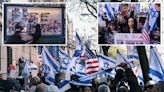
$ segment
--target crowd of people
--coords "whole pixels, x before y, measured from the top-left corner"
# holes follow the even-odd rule
[[[84,86],[78,85],[70,84],[71,86],[72,87],[65,92],[163,92],[164,88],[164,82],[160,81],[158,83],[154,84],[150,82],[146,84],[144,86],[138,83],[137,79],[131,68],[130,69],[126,63],[122,63],[120,64],[119,64],[117,69],[116,70],[116,74],[114,78],[111,78],[109,75],[105,77],[101,78],[95,77],[97,78],[92,79],[91,84],[92,82],[92,86],[88,86],[82,85]],[[42,73],[40,72],[37,77],[32,77],[31,72],[28,80],[28,88],[27,85],[25,90],[25,86],[24,79],[16,79],[12,80],[8,79],[9,80],[4,80],[0,79],[0,91],[3,92],[25,92],[26,89],[26,92],[60,92],[60,90],[58,87],[61,81],[65,79],[66,78],[66,74],[67,73],[63,72],[56,74],[55,79],[55,85],[50,84],[46,82],[44,77]],[[71,80],[78,80],[79,77],[77,75],[73,74],[71,76]]]
[[[101,2],[108,2],[106,1],[111,2],[138,2],[138,0],[98,0]]]
[[[146,23],[147,16],[149,16],[148,12],[136,12],[137,8],[135,5],[127,4],[122,4],[121,7],[121,12],[119,13],[115,12],[114,17],[114,19],[110,20],[108,16],[108,12],[103,11],[103,5],[100,5],[99,18],[99,44],[114,44],[114,35],[117,33],[142,33],[142,29],[144,25],[145,21]],[[157,18],[157,27],[156,27],[154,32],[151,32],[149,33],[150,37],[150,44],[159,44],[160,42],[160,11],[155,11],[159,13],[159,14]],[[159,8],[161,7],[159,5],[155,5]],[[130,6],[130,10],[129,8]]]

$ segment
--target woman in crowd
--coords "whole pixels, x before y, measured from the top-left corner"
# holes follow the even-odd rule
[[[124,29],[124,33],[138,33],[136,24],[136,20],[132,17],[129,17],[127,21],[127,25],[125,31]]]
[[[117,33],[118,33],[117,27],[116,26],[116,22],[112,20],[113,21],[108,22],[107,29],[105,30],[105,34],[104,39],[105,37],[105,43],[108,44],[114,44],[114,34]]]
[[[156,27],[155,32],[151,33],[150,36],[150,44],[160,44],[160,30],[161,29],[157,28]]]

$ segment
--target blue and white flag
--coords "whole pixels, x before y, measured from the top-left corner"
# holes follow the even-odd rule
[[[71,59],[71,55],[70,57],[65,51],[60,48],[59,49],[59,54],[62,59],[64,58],[68,58]]]
[[[64,80],[60,82],[58,86],[58,87],[60,91],[60,92],[64,92],[70,89],[71,88],[70,83],[70,81],[68,80]]]
[[[142,71],[141,66],[140,64],[138,67],[138,74],[137,79],[138,77],[138,81],[139,85],[141,82],[144,86],[144,80]]]
[[[111,58],[104,55],[100,54],[99,57],[100,68],[102,69],[106,69],[116,66],[116,64],[115,60]]]
[[[127,46],[127,50],[128,52],[126,53],[129,55],[127,55],[129,63],[131,61],[139,61],[139,58],[137,48],[136,46]]]
[[[42,68],[43,70],[42,71],[44,72],[44,76],[46,81],[47,82],[51,84],[54,84],[55,82],[55,74],[59,72],[60,72],[60,66],[59,62],[55,60],[46,47],[43,47],[42,50],[42,55],[43,59]]]
[[[133,64],[131,62],[130,64],[127,57],[128,56],[126,56],[123,54],[118,50],[117,49],[116,58],[116,65],[119,65],[121,63],[129,63],[128,65],[130,65],[128,66],[132,68],[133,66]]]
[[[111,68],[115,66],[116,66],[116,64],[115,60],[111,58],[101,54],[99,56],[100,69],[103,70]],[[115,70],[112,71],[108,73],[108,72],[105,74],[111,75],[109,76],[114,77],[116,73]]]
[[[136,7],[135,15],[140,12],[141,12],[140,9],[141,5],[140,7],[140,4],[136,4],[136,5],[135,9]]]
[[[76,50],[81,50],[82,48],[82,41],[78,33],[76,32],[75,40],[76,42]]]
[[[61,70],[66,71],[68,67],[69,63],[70,65],[71,59],[67,58],[63,58],[65,59],[62,59],[61,64]]]
[[[80,38],[80,37],[76,31],[75,41],[76,41],[75,45],[76,45],[75,51],[73,57],[80,57],[80,56],[82,52],[82,42]]]
[[[43,63],[44,63],[50,67],[53,71],[59,72],[60,70],[60,64],[50,53],[46,47],[43,47],[42,51]]]
[[[29,73],[35,70],[37,70],[37,66],[31,63],[30,60],[24,59],[25,61],[24,60],[25,64],[25,65],[22,71],[22,75],[23,77],[27,77],[31,74]]]
[[[85,76],[86,76],[85,71],[85,65],[80,64],[76,64],[75,67],[76,75],[80,77]]]
[[[60,61],[59,52],[59,46],[50,46],[49,49],[50,54],[58,61]]]
[[[70,81],[70,83],[75,85],[82,86],[92,86],[92,81],[90,80],[83,81],[77,80],[74,80]]]
[[[150,55],[149,59],[150,57],[149,63],[150,71],[149,69],[149,74],[152,79],[156,82],[160,81],[164,81],[164,67],[162,66],[164,63],[161,59],[160,54],[158,52],[156,47],[150,47]]]
[[[66,71],[71,60],[71,58],[65,51],[60,48],[59,50],[59,54],[61,59],[61,69],[62,71]]]
[[[106,11],[107,16],[109,21],[110,21],[115,19],[114,14],[114,9],[111,4],[104,4],[104,11]]]
[[[74,74],[76,73],[76,66],[78,57],[74,57],[70,60],[70,64],[69,62],[68,67],[66,71],[67,73]]]
[[[159,14],[156,9],[155,6],[155,4],[150,4],[149,9],[149,20],[150,32],[153,33],[154,32],[156,27],[157,27],[157,19],[159,15]]]
[[[152,3],[157,0],[147,0],[149,3]]]
[[[83,76],[85,77],[81,77],[77,80],[84,81],[91,80],[97,77],[97,75],[101,75],[107,73],[105,72],[110,72],[114,70],[112,69],[116,69],[116,67],[112,67],[112,68],[107,69],[96,72],[89,75]]]
[[[124,55],[118,50],[117,49],[116,58],[116,65],[119,65],[121,63],[127,63],[128,62],[127,57],[124,56],[126,55]]]
[[[117,3],[112,3],[111,5],[114,10],[114,12],[120,13],[121,11],[121,4]]]

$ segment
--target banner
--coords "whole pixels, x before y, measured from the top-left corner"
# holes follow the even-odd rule
[[[142,34],[140,33],[132,33],[134,34],[126,33],[117,33],[116,35],[115,33],[114,39],[114,43],[117,44],[143,44],[144,42],[143,37],[142,39]]]

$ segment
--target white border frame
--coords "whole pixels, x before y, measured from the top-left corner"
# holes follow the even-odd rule
[[[67,26],[68,28],[67,21],[67,6],[66,2],[25,2],[27,3],[21,2],[3,2],[2,5],[2,46],[66,46],[67,44],[67,36],[68,38],[67,31]],[[65,28],[65,44],[5,44],[4,41],[4,12],[3,14],[4,10],[4,4],[65,4],[65,7],[64,14],[65,12],[64,16],[65,22],[64,20],[65,24],[64,26]]]
[[[98,11],[99,13],[98,7],[99,9],[98,5],[101,4],[109,3],[112,4],[117,4],[115,3],[120,4],[139,4],[143,3],[154,4],[160,4],[160,44],[99,44],[98,42],[98,46],[117,46],[121,45],[122,47],[122,45],[127,46],[160,46],[162,43],[162,34],[163,30],[161,29],[163,29],[161,25],[162,23],[162,15],[161,17],[162,13],[162,9],[161,6],[162,8],[162,3],[156,3],[152,2],[154,3],[144,2],[97,2],[97,17],[98,18]],[[98,24],[99,26],[98,21],[98,19],[97,19],[97,23],[98,25],[97,24],[98,34],[97,32],[98,36],[97,35],[98,39],[97,37],[98,41],[99,43],[99,31]]]

